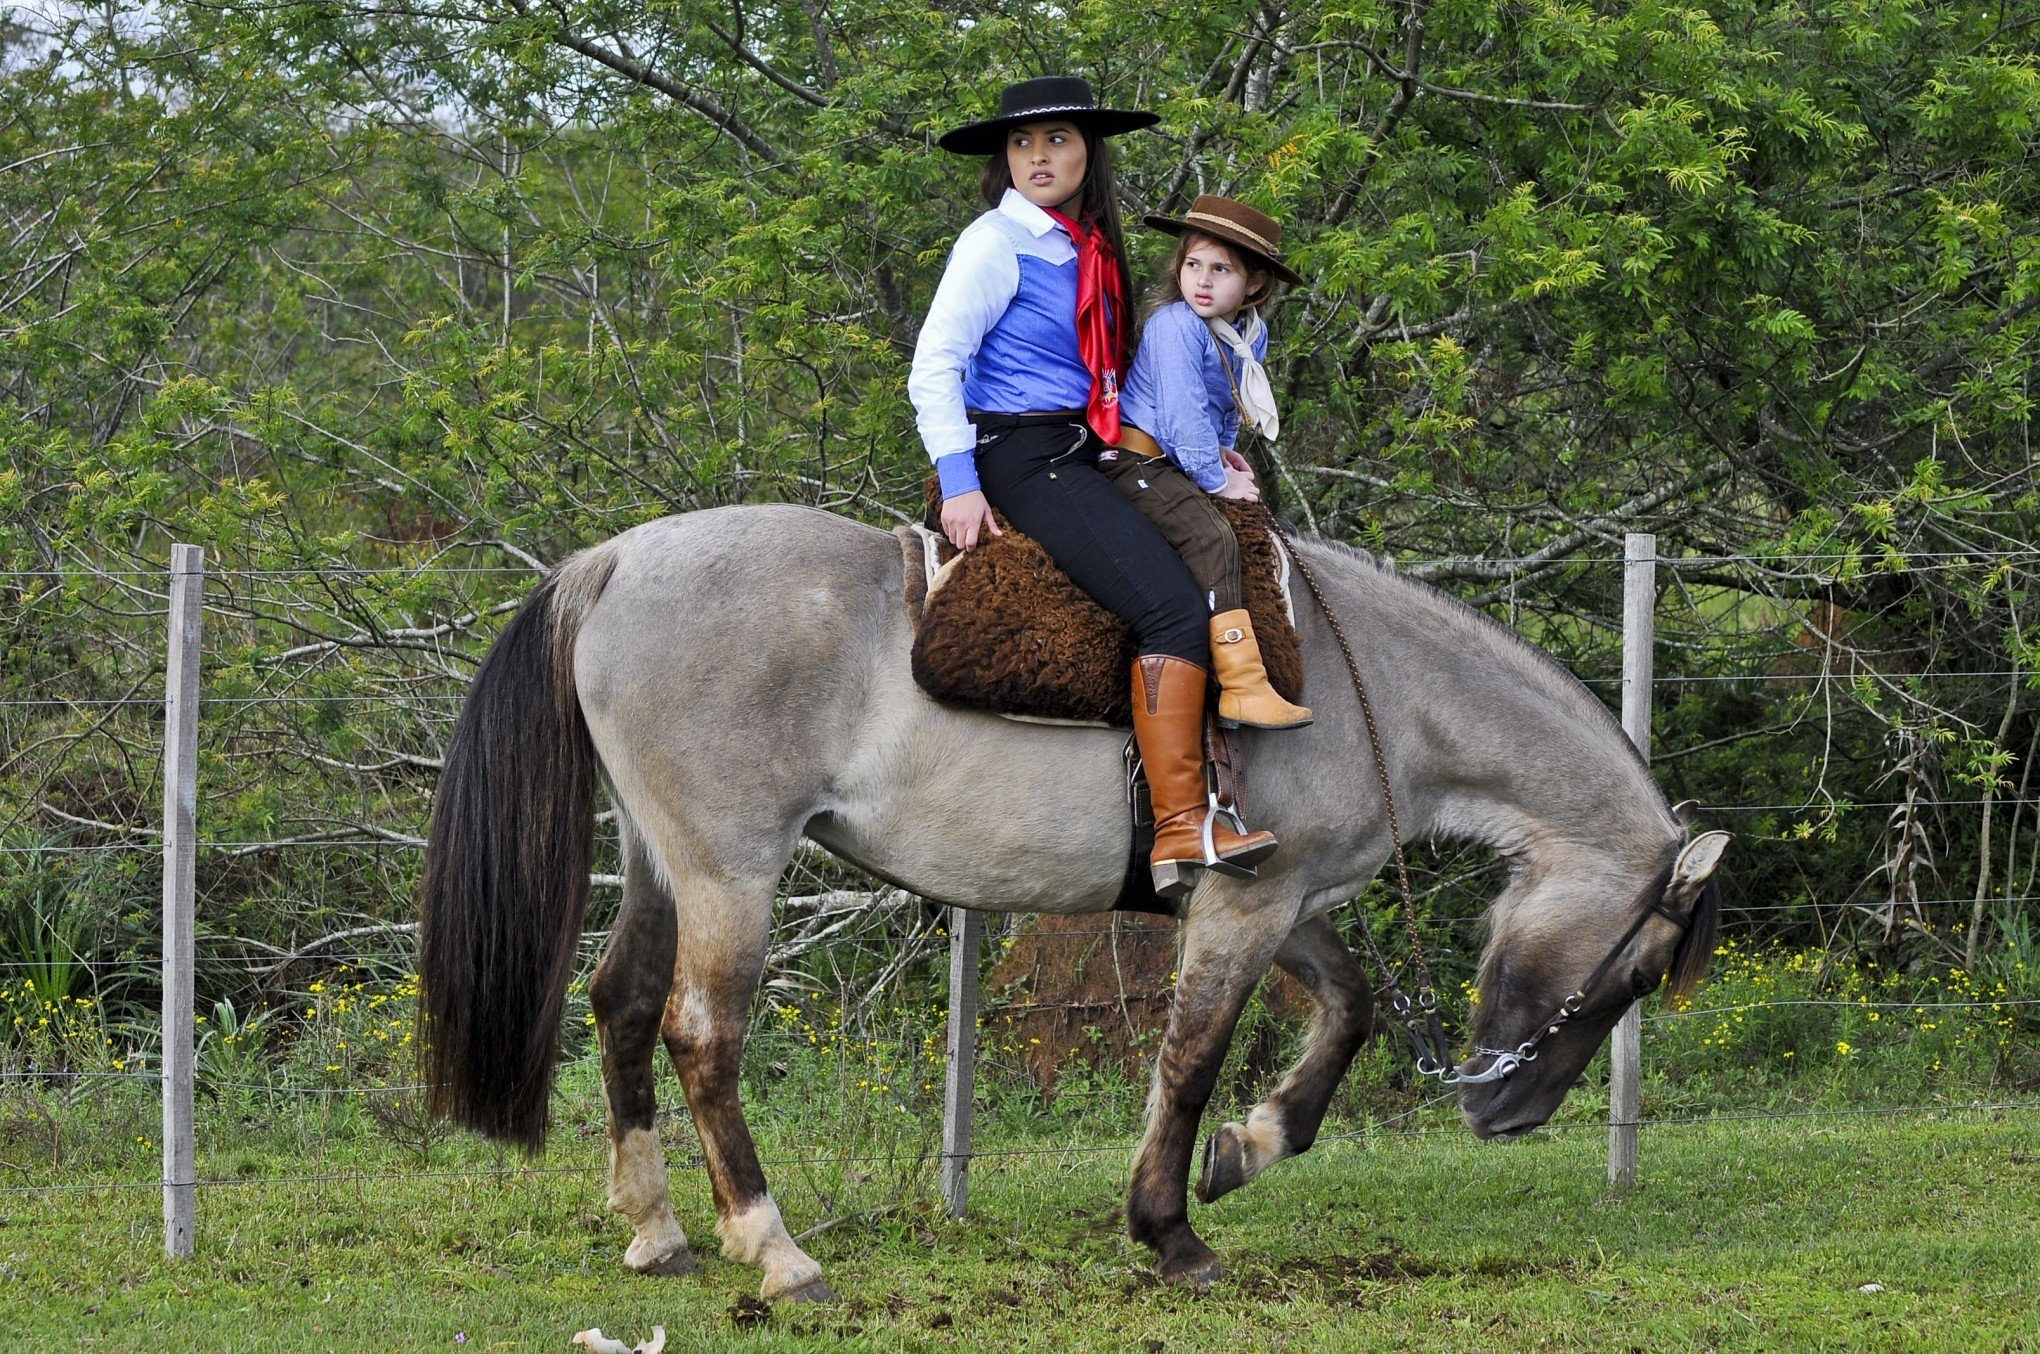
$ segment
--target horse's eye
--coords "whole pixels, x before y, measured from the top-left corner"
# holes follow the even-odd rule
[[[1658,975],[1641,970],[1633,970],[1628,982],[1633,995],[1639,999],[1650,994],[1659,985],[1660,979]]]

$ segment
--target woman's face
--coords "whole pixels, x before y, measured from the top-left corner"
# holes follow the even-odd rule
[[[1088,148],[1079,127],[1061,120],[1025,124],[1009,131],[1006,144],[1007,161],[1014,187],[1029,201],[1041,207],[1069,212],[1079,200],[1088,168]]]
[[[1183,298],[1200,318],[1218,317],[1229,322],[1241,308],[1255,277],[1247,272],[1232,248],[1208,239],[1199,239],[1185,252],[1177,280]]]

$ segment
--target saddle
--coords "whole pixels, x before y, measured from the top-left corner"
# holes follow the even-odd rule
[[[1128,627],[1073,584],[1041,546],[994,513],[1003,534],[981,542],[971,553],[957,551],[934,528],[940,500],[931,496],[929,525],[896,528],[902,546],[907,610],[915,632],[911,671],[920,688],[941,702],[1025,719],[1132,727],[1130,669],[1136,654]],[[1289,560],[1260,504],[1217,500],[1232,525],[1240,547],[1243,595],[1273,687],[1287,700],[1301,700],[1304,670],[1289,591]]]
[[[1132,727],[1130,667],[1136,655],[1130,630],[1069,580],[1040,545],[994,514],[1003,535],[982,540],[973,552],[958,552],[938,531],[940,490],[930,482],[927,524],[895,528],[902,548],[905,604],[916,636],[910,662],[916,683],[936,700],[1029,722]],[[1219,499],[1240,545],[1243,601],[1252,619],[1271,685],[1288,700],[1301,699],[1304,672],[1289,586],[1289,558],[1261,505]],[[1174,916],[1176,904],[1155,894],[1147,861],[1154,842],[1154,817],[1136,745],[1129,735],[1124,751],[1128,805],[1133,831],[1128,867],[1114,910]],[[1207,773],[1218,804],[1238,819],[1246,801],[1247,770],[1232,737],[1207,716],[1205,735]]]

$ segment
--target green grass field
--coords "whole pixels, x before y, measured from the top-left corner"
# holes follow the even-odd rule
[[[699,1170],[676,1170],[676,1203],[704,1264],[694,1279],[645,1279],[621,1270],[625,1225],[602,1209],[598,1139],[572,1134],[540,1163],[557,1174],[469,1174],[518,1166],[465,1143],[440,1148],[439,1175],[252,1183],[262,1177],[416,1172],[416,1160],[363,1136],[307,1145],[256,1124],[210,1146],[202,1174],[252,1181],[202,1190],[198,1257],[173,1265],[162,1255],[155,1189],[0,1194],[0,1326],[9,1348],[198,1349],[559,1349],[588,1325],[638,1340],[663,1324],[671,1349],[1292,1349],[1584,1347],[2040,1348],[2032,1278],[2040,1269],[2040,1116],[2025,1110],[1715,1122],[1646,1129],[1641,1186],[1625,1198],[1604,1188],[1606,1133],[1583,1123],[1511,1145],[1479,1145],[1439,1116],[1424,1130],[1331,1140],[1194,1218],[1231,1267],[1227,1281],[1205,1296],[1160,1287],[1118,1223],[1126,1152],[1031,1150],[977,1163],[968,1220],[943,1218],[923,1167],[851,1162],[772,1168],[794,1230],[843,1219],[808,1242],[843,1299],[829,1308],[782,1309],[753,1327],[735,1307],[757,1289],[757,1272],[716,1258],[706,1184]],[[108,1144],[90,1144],[70,1177],[106,1179]]]
[[[698,1145],[669,1069],[658,1080],[676,1206],[704,1268],[690,1279],[642,1279],[621,1268],[628,1227],[603,1207],[606,1114],[577,987],[547,1153],[530,1164],[426,1121],[406,1091],[413,1041],[410,981],[315,983],[299,1007],[249,1016],[220,1005],[200,1028],[198,1256],[170,1264],[161,1247],[159,1114],[147,1042],[89,997],[0,984],[0,1013],[14,1029],[0,1076],[0,1346],[142,1350],[565,1349],[577,1329],[641,1339],[663,1324],[671,1349],[1150,1349],[1883,1348],[2040,1350],[2040,1047],[2034,967],[2015,954],[1983,976],[1829,965],[1815,952],[1725,943],[1697,1004],[1646,1008],[1642,1184],[1625,1197],[1606,1190],[1606,1059],[1596,1059],[1550,1128],[1516,1145],[1480,1145],[1407,1074],[1407,1054],[1385,1042],[1365,1049],[1341,1089],[1319,1147],[1192,1217],[1231,1271],[1208,1295],[1159,1287],[1119,1216],[1144,1085],[1071,1058],[1051,1091],[1022,1070],[1020,1036],[984,1030],[970,1218],[953,1223],[939,1209],[932,1167],[939,1122],[941,1001],[901,1001],[860,1025],[827,999],[764,1007],[747,1056],[744,1095],[776,1197],[842,1298],[832,1306],[749,1313],[759,1273],[719,1259]],[[1239,1115],[1294,1052],[1291,1028],[1263,1066],[1237,1045],[1208,1123]]]

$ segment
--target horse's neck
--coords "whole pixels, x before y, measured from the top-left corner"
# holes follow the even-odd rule
[[[1601,854],[1621,860],[1655,860],[1674,829],[1663,795],[1617,725],[1593,695],[1518,636],[1433,589],[1390,575],[1363,559],[1320,549],[1311,558],[1349,639],[1366,647],[1375,724],[1390,765],[1404,836],[1476,841],[1512,858]],[[1309,675],[1315,701],[1350,699],[1351,682],[1336,644],[1320,624]],[[1362,744],[1356,770],[1370,782],[1376,775],[1371,752]]]

